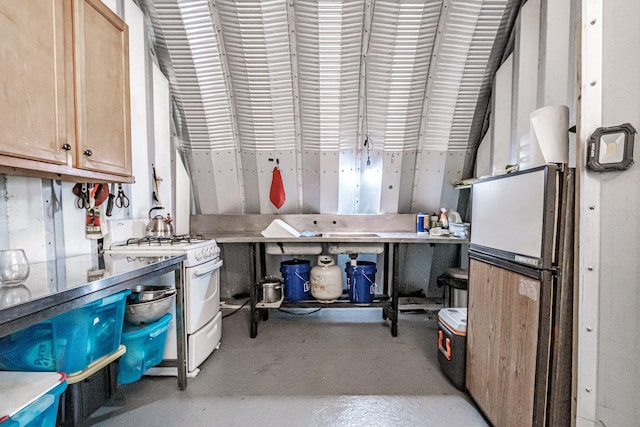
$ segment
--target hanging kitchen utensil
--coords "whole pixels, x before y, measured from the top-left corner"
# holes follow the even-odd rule
[[[99,184],[94,184],[92,188],[89,191],[89,209],[91,209],[95,207],[96,206],[95,202],[95,198],[99,187]]]
[[[89,208],[89,198],[88,183],[79,183],[74,186],[72,190],[73,194],[79,198],[76,201],[76,206],[81,209],[85,209]]]
[[[152,164],[153,184],[152,182],[153,188],[152,192],[153,191],[152,195],[154,204],[161,205],[161,202],[159,196],[159,184],[162,180],[162,178],[158,177],[156,173],[155,165]]]
[[[109,188],[108,200],[105,215],[109,217],[112,215],[112,211],[114,206],[115,194],[115,184],[111,184],[108,188]]]
[[[273,170],[271,187],[270,190],[270,200],[277,209],[280,209],[283,205],[285,203],[286,197],[284,186],[280,170],[278,165],[280,161],[276,160],[276,165]]]
[[[115,204],[118,208],[127,208],[129,205],[129,199],[125,194],[121,183],[119,183],[118,186],[118,193],[116,197]]]
[[[108,199],[109,195],[109,187],[107,183],[103,183],[101,184],[97,184],[97,190],[95,194],[95,206],[99,206],[101,205]]]
[[[98,239],[103,238],[106,233],[102,226],[101,209],[98,207],[93,207],[86,210],[85,237],[88,239]]]

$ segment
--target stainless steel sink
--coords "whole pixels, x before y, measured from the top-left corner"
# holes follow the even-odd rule
[[[330,238],[332,237],[347,238],[351,237],[352,238],[363,238],[380,237],[379,234],[374,233],[358,232],[328,232],[326,233],[321,233],[317,236]]]

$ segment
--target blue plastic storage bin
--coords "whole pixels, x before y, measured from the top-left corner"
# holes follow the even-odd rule
[[[117,350],[120,345],[126,300],[131,291],[127,290],[110,296],[65,313],[0,339],[0,370],[17,371],[61,371],[67,373],[72,373],[82,370],[94,361]]]
[[[125,324],[122,336],[122,344],[126,346],[126,352],[120,359],[118,370],[118,384],[124,384],[131,383],[139,380],[148,369],[157,365],[162,361],[167,334],[172,315],[168,313],[155,322],[144,326]]]
[[[0,427],[22,427],[27,426],[50,427],[56,426],[57,415],[60,396],[67,387],[64,373],[20,372],[0,372]]]

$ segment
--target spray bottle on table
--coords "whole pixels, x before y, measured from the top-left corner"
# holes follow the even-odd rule
[[[448,223],[447,212],[445,208],[441,208],[441,212],[439,220],[440,223],[442,228],[447,229],[448,229]]]

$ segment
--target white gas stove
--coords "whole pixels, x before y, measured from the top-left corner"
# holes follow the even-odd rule
[[[219,258],[220,249],[214,239],[206,239],[200,235],[180,235],[182,236],[162,237],[150,237],[132,238],[123,243],[111,245],[107,252],[116,252],[135,255],[136,254],[143,254],[146,256],[162,256],[176,254],[186,254],[187,258],[184,263],[185,267],[193,267],[207,262]]]
[[[160,256],[185,254],[187,258],[184,262],[182,275],[184,294],[184,322],[187,335],[187,375],[193,377],[199,372],[198,368],[219,345],[221,337],[220,286],[219,271],[223,264],[220,258],[220,249],[214,240],[197,235],[184,235],[169,237],[153,237],[133,238],[119,244],[112,244],[106,253],[134,256]],[[172,307],[173,319],[168,333],[163,360],[172,360],[177,358],[176,346],[175,307]],[[177,368],[152,368],[146,373],[153,375],[177,375]]]

